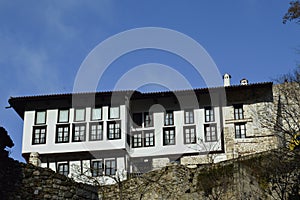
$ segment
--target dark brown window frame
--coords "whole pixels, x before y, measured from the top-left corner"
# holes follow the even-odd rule
[[[154,147],[155,145],[155,131],[153,130],[145,130],[144,132],[143,130],[144,138],[144,147]],[[147,133],[153,133],[153,137],[147,137],[150,138],[148,139],[153,138],[153,145],[149,145],[151,144],[147,145],[146,142],[146,137],[147,139],[146,134]],[[149,141],[150,143],[150,140]]]
[[[66,163],[58,163],[57,166],[57,171],[58,173],[63,175],[68,176],[69,172],[70,174],[70,169],[69,162],[64,162]],[[60,166],[63,166],[63,170],[61,174],[60,170]],[[65,171],[65,166],[67,166],[67,171]]]
[[[185,126],[183,127],[184,139],[184,144],[195,144],[197,143],[197,141],[196,126],[194,125],[192,126]],[[186,130],[188,129],[194,129],[194,135],[193,142],[191,142],[188,143],[186,139],[187,137],[187,135]],[[192,141],[191,133],[189,133],[189,135],[190,141]]]
[[[122,130],[121,127],[121,122],[120,120],[118,121],[107,121],[107,139],[110,140],[114,140],[121,139]],[[114,137],[112,138],[108,137],[110,136],[110,132],[109,132],[110,130],[109,125],[111,124],[115,124],[113,125],[118,124],[119,124],[119,129],[118,127],[119,131],[119,137],[115,137],[115,135],[118,133],[114,132],[114,133]],[[116,130],[115,126],[114,128],[114,131]]]
[[[174,111],[166,111],[164,117],[164,125],[166,126],[170,126],[174,125]],[[168,117],[168,118],[166,117],[170,115],[172,117]]]
[[[76,123],[72,124],[72,142],[82,142],[86,141],[86,137],[87,129],[86,123]],[[77,137],[75,134],[75,127],[77,127],[78,126],[82,126],[86,127],[84,129],[84,134],[82,139],[81,137],[81,135],[80,131],[82,130],[79,130],[79,139],[75,139],[75,135]]]
[[[70,130],[70,124],[57,124],[56,127],[56,134],[55,143],[69,143],[70,139],[70,133],[71,135]],[[66,141],[63,139],[63,141],[58,141],[58,129],[60,128],[66,128],[64,127],[68,127],[68,140]],[[65,137],[64,129],[63,130],[63,134],[62,138],[66,138]]]
[[[46,144],[47,130],[47,126],[45,125],[41,126],[33,126],[32,137],[32,145]],[[35,142],[36,137],[35,137],[36,135],[35,130],[38,130],[36,129],[41,129],[39,130],[44,129],[45,131],[44,142],[41,142],[41,133],[39,133],[39,142]]]
[[[104,164],[102,159],[100,160],[92,160],[91,163],[91,169],[92,177],[98,177],[103,175],[104,169]],[[95,165],[93,164],[97,163],[97,167],[95,170]]]
[[[215,120],[215,115],[214,108],[212,107],[205,107],[204,109],[204,113],[205,117],[204,115],[205,118],[205,122],[214,122]]]
[[[117,163],[116,159],[106,159],[108,160],[104,160],[105,171],[105,175],[109,176],[116,175],[117,167]],[[111,162],[110,163],[114,162],[114,166],[115,164],[114,168],[110,166],[110,168],[107,167],[107,163]],[[107,173],[107,171],[109,168],[109,173]],[[115,173],[112,173],[113,172]]]
[[[104,131],[104,127],[103,122],[90,122],[89,125],[89,141],[99,141],[103,140]],[[100,135],[100,138],[96,137],[98,139],[92,139],[92,126],[95,125],[97,126],[100,125],[102,126],[102,133]],[[100,134],[98,132],[98,129],[96,129],[96,135]]]
[[[217,128],[217,124],[215,123],[211,123],[209,124],[204,124],[204,130],[205,142],[216,142],[218,139]],[[215,139],[213,140],[212,138],[213,134],[212,136],[212,131],[211,127],[214,127],[215,129]],[[211,139],[209,141],[207,136],[209,132],[210,136]],[[208,133],[206,128],[209,127],[210,128]]]
[[[241,139],[246,138],[247,129],[246,127],[246,123],[236,123],[234,124],[235,134],[235,138],[237,139]],[[244,134],[243,135],[241,130],[244,130]],[[238,133],[237,126],[239,127],[239,131]],[[244,129],[241,129],[242,126],[244,126]]]
[[[243,104],[235,104],[237,105],[233,105],[234,109],[234,118],[235,120],[244,119],[244,111]]]
[[[163,130],[163,144],[164,146],[171,145],[176,145],[176,131],[175,127],[164,127]],[[174,135],[173,139],[174,137],[174,141],[173,143],[167,142],[166,141],[166,131],[169,131],[172,130],[174,131]],[[168,137],[170,138],[170,134],[171,136],[170,132],[168,133],[169,135]]]
[[[184,123],[187,124],[194,124],[195,120],[194,119],[195,114],[194,116],[194,110],[192,109],[186,109],[188,110],[184,110]],[[190,114],[188,116],[189,121],[187,121],[186,113],[193,113],[192,114],[192,122],[190,122],[191,117]]]
[[[135,131],[137,132],[133,132],[132,135],[132,148],[139,148],[144,146],[144,142],[143,141],[144,137],[143,136],[143,132],[141,131]],[[138,141],[134,140],[137,138],[135,136],[141,136],[136,139],[138,139]],[[139,140],[140,141],[140,145],[136,145],[139,144]]]

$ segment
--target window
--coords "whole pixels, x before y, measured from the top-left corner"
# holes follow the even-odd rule
[[[132,140],[133,148],[140,147],[147,147],[154,146],[154,130],[146,130],[148,131],[144,131],[134,132],[132,136]]]
[[[216,124],[205,124],[204,127],[205,131],[204,129],[205,133],[205,141],[208,142],[212,142],[217,141],[217,137]]]
[[[133,127],[135,128],[139,128],[143,127],[147,128],[148,127],[153,127],[153,114],[151,113],[146,112],[144,113],[133,113],[132,117],[133,119]]]
[[[150,146],[154,146],[154,131],[145,131],[144,134],[145,135],[144,140],[144,146],[146,147]]]
[[[68,176],[69,172],[69,167],[68,163],[62,163],[58,164],[58,173],[63,175]]]
[[[91,123],[90,126],[89,132],[90,130],[89,139],[90,141],[103,140],[103,123]]]
[[[147,127],[153,127],[153,114],[151,113],[146,112],[145,114],[144,112],[144,126]]]
[[[196,133],[195,126],[188,126],[190,127],[185,127],[183,128],[184,132],[184,138],[185,144],[195,144],[196,142]]]
[[[206,108],[205,109],[205,122],[214,122],[215,121],[214,110],[212,107],[208,107]]]
[[[121,125],[119,121],[109,121],[111,122],[107,122],[108,135],[108,139],[120,139],[121,137]]]
[[[58,121],[60,123],[65,123],[69,122],[69,110],[59,110]]]
[[[135,132],[137,133],[133,133],[133,142],[132,140],[133,144],[133,147],[136,147],[134,148],[138,147],[142,147],[143,146],[142,142],[143,138],[142,136],[142,132]]]
[[[138,128],[138,127],[142,127],[142,113],[133,113],[133,127]]]
[[[109,110],[109,118],[112,119],[119,119],[120,117],[120,111],[119,107],[110,107]]]
[[[246,124],[244,123],[238,123],[236,124],[235,125],[235,138],[245,138],[246,136]]]
[[[175,127],[170,127],[172,128],[164,128],[163,131],[163,145],[174,145],[175,143]]]
[[[173,112],[174,111],[167,111],[165,114],[165,124],[166,126],[170,125],[174,125]]]
[[[75,109],[75,112],[74,121],[78,122],[81,121],[85,121],[85,109],[84,108],[82,109]]]
[[[36,126],[37,125],[41,124],[45,124],[46,122],[46,111],[38,111],[36,112],[35,121]]]
[[[193,124],[194,122],[194,114],[193,110],[186,110],[185,113],[185,124]]]
[[[106,160],[105,163],[105,175],[115,175],[116,171],[116,161],[114,160]]]
[[[73,124],[73,136],[72,141],[74,142],[78,142],[85,141],[86,129],[86,124]]]
[[[38,127],[33,127],[33,135],[32,144],[45,144],[46,142],[46,126],[36,126]]]
[[[243,106],[244,105],[235,105],[234,108],[234,119],[244,119]]]
[[[103,174],[103,162],[101,161],[92,161],[92,169],[91,167],[92,171],[92,175],[93,177],[102,176]]]
[[[56,132],[56,143],[65,143],[69,142],[69,126],[68,124],[66,125],[57,125]]]
[[[91,120],[95,121],[96,120],[101,120],[102,118],[102,108],[92,108],[91,115]]]

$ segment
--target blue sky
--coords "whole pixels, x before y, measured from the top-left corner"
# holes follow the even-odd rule
[[[132,0],[120,1],[106,1],[64,0],[42,1],[0,0],[0,68],[1,72],[0,125],[5,127],[14,141],[15,145],[11,150],[11,157],[21,160],[22,119],[11,109],[5,109],[9,96],[17,96],[72,92],[75,77],[81,64],[90,51],[101,42],[109,37],[125,30],[142,27],[160,27],[172,29],[188,35],[202,45],[211,56],[221,73],[231,73],[233,84],[238,84],[240,79],[247,78],[250,83],[257,82],[269,81],[281,74],[288,72],[294,68],[300,59],[296,51],[300,44],[298,40],[300,30],[300,26],[294,23],[282,24],[282,18],[289,6],[288,1],[258,0],[233,0],[221,1],[197,0],[184,1],[170,0],[162,1],[158,0],[148,1]],[[188,79],[193,87],[205,87],[200,77],[196,76],[191,66],[183,60],[174,55],[156,50],[142,50],[133,52],[119,58],[106,70],[103,81],[99,83],[98,90],[111,90],[120,77],[134,66],[152,62],[160,63],[173,67]]]

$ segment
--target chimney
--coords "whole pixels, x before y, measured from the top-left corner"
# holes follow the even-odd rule
[[[224,87],[230,86],[230,82],[231,76],[229,74],[225,73],[223,76],[224,82]]]
[[[248,85],[248,80],[244,78],[241,80],[240,81],[240,85]]]

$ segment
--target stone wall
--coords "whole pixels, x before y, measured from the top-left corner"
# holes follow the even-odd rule
[[[32,166],[34,165],[28,164],[20,163],[10,158],[2,157],[0,160],[0,199],[6,200],[7,199],[14,199],[12,200],[21,199],[80,199],[98,199],[98,189],[93,186],[80,183],[77,183],[63,175],[56,173],[50,169],[48,169]]]
[[[215,199],[300,199],[300,192],[299,188],[300,180],[300,152],[292,152],[284,150],[277,150],[244,157],[215,164],[199,165],[194,168],[189,168],[185,166],[176,164],[171,164],[159,170],[152,171],[139,177],[130,179],[113,185],[108,185],[97,188],[93,186],[75,182],[71,179],[56,173],[51,170],[20,163],[9,158],[0,158],[0,199],[99,199],[129,199],[133,200],[138,199],[173,199],[171,200]],[[280,187],[284,187],[283,191]]]
[[[227,110],[227,119],[230,119],[225,121],[224,135],[225,145],[225,150],[227,159],[231,159],[236,158],[240,156],[244,156],[254,154],[271,150],[279,148],[279,139],[272,128],[266,128],[264,122],[269,116],[271,112],[274,112],[274,108],[273,103],[267,102],[257,103],[248,105],[244,105],[244,113],[245,119],[239,120],[234,120],[233,108]],[[235,138],[235,131],[234,124],[242,122],[246,124],[246,138]]]
[[[289,152],[272,151],[260,154],[248,156],[216,164],[200,165],[195,168],[188,168],[182,165],[173,164],[165,167],[160,170],[156,170],[148,173],[140,177],[131,179],[111,186],[104,186],[100,188],[102,199],[163,199],[182,200],[215,199],[291,199],[300,199],[300,192],[298,187],[300,172],[299,155],[292,157]],[[284,198],[279,197],[278,190],[281,185],[285,185]],[[284,179],[289,176],[289,179]]]

